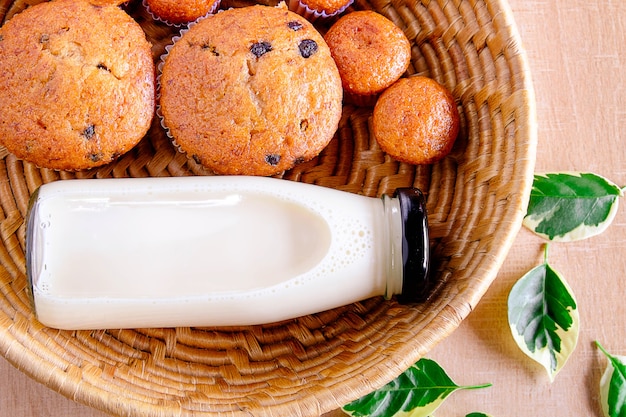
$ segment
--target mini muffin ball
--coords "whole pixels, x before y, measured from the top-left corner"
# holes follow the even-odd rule
[[[56,0],[33,6],[15,16],[0,29],[0,143],[18,157],[42,167],[60,170],[78,170],[91,168],[111,162],[134,147],[148,131],[154,113],[155,101],[155,72],[150,46],[140,26],[127,14],[115,5],[94,5],[86,1]]]
[[[373,114],[373,133],[382,150],[397,160],[413,164],[430,164],[438,161],[448,155],[452,148],[459,131],[459,113],[453,96],[446,88],[434,80],[426,77],[417,76],[402,78],[382,93],[375,106]]]
[[[390,20],[380,14],[369,10],[349,13],[343,16],[330,28],[325,37],[339,70],[347,100],[355,104],[370,105],[374,103],[377,95],[396,81],[402,76],[409,66],[411,55],[410,43],[403,31]]]
[[[279,173],[318,155],[334,136],[342,113],[342,88],[337,68],[321,35],[306,19],[284,8],[257,5],[227,10],[208,17],[195,24],[174,43],[165,59],[160,78],[160,111],[163,123],[176,145],[198,163],[218,174],[231,174],[268,176]]]

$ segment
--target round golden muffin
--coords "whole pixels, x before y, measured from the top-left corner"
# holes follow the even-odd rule
[[[454,97],[446,88],[433,79],[420,76],[415,76],[407,78],[402,78],[382,93],[376,103],[373,114],[373,133],[382,150],[399,161],[415,164],[430,164],[440,160],[450,153],[459,131],[460,118]]]
[[[154,114],[155,100],[155,72],[151,49],[141,28],[130,16],[114,5],[95,6],[86,1],[74,0],[57,0],[36,5],[15,16],[0,29],[0,143],[16,156],[42,167],[61,170],[81,170],[105,164],[114,160],[134,147],[147,132]]]
[[[342,91],[339,73],[322,36],[306,19],[284,8],[256,5],[223,11],[210,16],[194,25],[174,43],[165,59],[160,78],[160,109],[164,125],[179,148],[199,163],[217,173],[266,176],[276,174],[318,155],[334,136],[342,113]]]
[[[326,33],[325,39],[338,66],[346,97],[356,104],[372,104],[369,98],[373,98],[400,78],[409,66],[411,55],[410,43],[403,31],[390,20],[380,14],[370,10],[348,13],[337,20]]]
[[[213,12],[219,7],[221,0],[144,0],[144,3],[153,16],[169,24],[178,25],[194,21],[201,17]]]

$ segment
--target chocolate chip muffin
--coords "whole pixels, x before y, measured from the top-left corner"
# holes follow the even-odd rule
[[[17,156],[41,167],[62,170],[80,170],[106,164],[133,148],[146,133],[153,117],[155,101],[155,73],[150,46],[141,28],[130,16],[114,5],[93,5],[86,1],[68,0],[57,0],[36,5],[15,16],[0,29],[0,143]]]
[[[306,19],[284,8],[256,5],[227,10],[208,17],[195,24],[174,43],[165,59],[160,78],[160,111],[164,125],[178,147],[200,164],[219,174],[274,175],[317,156],[333,137],[337,129],[342,110],[342,90],[340,76],[323,37]]]
[[[437,162],[450,153],[458,134],[460,125],[460,118],[454,97],[445,87],[433,79],[421,76],[414,76],[407,78],[402,78],[382,93],[376,103],[373,114],[373,133],[382,150],[399,161],[415,164],[429,164]]]

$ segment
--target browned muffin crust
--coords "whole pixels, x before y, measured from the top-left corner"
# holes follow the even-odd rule
[[[382,93],[375,106],[373,116],[373,131],[376,139],[384,151],[399,161],[415,164],[430,164],[440,160],[450,153],[459,131],[460,120],[455,100],[451,93],[443,86],[431,78],[416,76],[406,78],[402,78]]]
[[[160,105],[164,123],[180,149],[209,169],[221,174],[272,175],[291,168],[297,163],[311,159],[319,154],[332,138],[337,129],[342,110],[342,88],[337,68],[321,35],[306,19],[285,9],[259,5],[224,11],[206,18],[190,28],[172,47],[164,63],[161,76]]]
[[[168,23],[178,25],[194,21],[214,11],[220,5],[220,0],[144,0],[150,12],[156,17]]]
[[[130,150],[146,134],[154,113],[155,89],[155,73],[150,46],[141,28],[130,16],[114,5],[93,5],[86,1],[74,0],[57,0],[36,5],[15,16],[0,29],[0,143],[17,156],[41,167],[63,170],[79,170],[106,164]]]
[[[408,68],[411,56],[410,43],[401,29],[390,20],[378,13],[369,10],[349,13],[343,16],[334,23],[326,34],[325,39],[337,64],[346,93],[366,96],[378,94],[399,79]]]
[[[290,10],[294,11],[301,10],[303,6],[307,8],[312,12],[320,14],[323,16],[334,16],[346,9],[354,0],[291,0],[288,2]],[[308,18],[314,16],[304,11],[303,16]]]

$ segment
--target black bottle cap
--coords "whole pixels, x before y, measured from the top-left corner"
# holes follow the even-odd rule
[[[429,234],[425,199],[421,191],[415,188],[401,188],[396,190],[394,195],[399,201],[403,227],[402,245],[403,277],[402,293],[397,297],[401,303],[412,303],[423,302],[428,298],[431,286],[430,279],[430,255]]]

